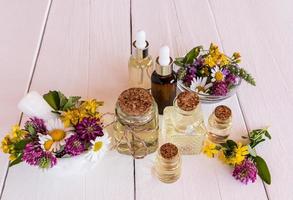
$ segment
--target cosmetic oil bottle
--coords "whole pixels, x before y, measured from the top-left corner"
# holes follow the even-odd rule
[[[173,106],[166,107],[164,111],[162,126],[161,130],[162,136],[165,136],[167,141],[176,145],[182,155],[189,155],[200,154],[207,132],[204,122],[203,114],[201,108],[198,95],[194,92],[185,91],[181,93],[177,96]]]
[[[155,70],[152,74],[151,79],[151,92],[156,102],[157,102],[159,114],[163,114],[163,111],[166,106],[171,106],[173,103],[174,99],[176,96],[176,85],[177,81],[175,73],[173,70],[173,60],[170,56],[169,48],[168,46],[164,46],[160,48],[159,57],[157,57],[155,65],[156,65]]]
[[[227,139],[229,136],[230,130],[232,126],[232,112],[230,108],[224,105],[220,105],[219,107],[218,105],[210,116],[208,120],[208,139],[215,143],[224,143]]]
[[[128,66],[129,76],[129,87],[137,87],[146,89],[150,89],[151,87],[151,82],[150,78],[153,71],[153,64],[152,57],[148,54],[149,44],[146,40],[146,35],[144,31],[141,30],[136,33],[136,39],[133,43],[133,52],[129,60]]]

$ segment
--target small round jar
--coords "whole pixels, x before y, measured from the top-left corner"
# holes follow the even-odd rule
[[[232,112],[230,108],[224,105],[220,105],[219,107],[218,105],[210,116],[208,120],[208,134],[209,140],[210,140],[215,143],[221,143],[225,141],[229,136],[229,130],[231,129],[232,125]]]
[[[170,143],[166,143],[161,146],[158,152],[154,169],[155,169],[155,173],[159,180],[165,183],[172,183],[178,180],[181,174],[181,159],[178,148],[174,144]]]
[[[150,93],[146,90],[142,88],[130,88],[130,89],[123,91],[120,95],[117,101],[115,111],[116,121],[113,126],[114,130],[114,137],[117,144],[117,148],[118,152],[123,154],[132,155],[136,158],[142,158],[146,155],[153,152],[157,150],[158,144],[158,136],[159,132],[158,119],[158,112],[157,105]]]

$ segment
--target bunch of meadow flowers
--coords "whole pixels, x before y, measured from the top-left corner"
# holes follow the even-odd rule
[[[262,180],[269,184],[271,183],[271,176],[268,168],[266,163],[263,158],[257,155],[254,148],[261,142],[265,141],[265,137],[271,139],[271,137],[266,129],[257,129],[250,132],[248,137],[249,141],[248,144],[243,144],[240,142],[236,143],[236,142],[232,140],[228,140],[224,143],[216,144],[210,141],[206,141],[203,149],[203,153],[207,155],[210,158],[217,157],[224,163],[228,165],[233,167],[234,169],[232,174],[234,178],[246,184],[250,182],[255,182],[257,178],[257,173],[261,178]]]
[[[233,53],[232,57],[229,57],[219,50],[218,46],[212,43],[208,50],[204,50],[202,46],[195,47],[188,53],[184,57],[176,58],[175,64],[179,66],[180,68],[177,73],[179,79],[185,86],[198,93],[203,94],[219,96],[224,96],[233,88],[239,83],[240,79],[243,79],[252,85],[255,85],[255,81],[252,76],[243,69],[238,66],[241,61],[240,59],[241,55],[237,52]]]

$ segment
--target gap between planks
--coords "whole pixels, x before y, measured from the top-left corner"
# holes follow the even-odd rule
[[[49,0],[47,8],[45,12],[45,16],[43,24],[41,30],[41,32],[37,48],[36,53],[33,60],[32,67],[30,72],[29,79],[25,92],[25,94],[29,92],[35,71],[37,63],[41,49],[43,40],[45,33],[46,28],[49,15],[53,1],[54,0]],[[2,199],[3,193],[5,188],[6,182],[8,176],[9,170],[9,161],[7,164],[7,169],[4,178],[1,190],[0,196],[0,200]],[[18,125],[20,125],[23,117],[23,113],[21,113],[19,118]]]
[[[212,19],[215,25],[216,33],[220,42],[220,45],[223,51],[224,52],[225,52],[224,43],[223,45],[222,39],[218,26],[216,18],[211,4],[210,0],[207,0],[208,6],[211,13]],[[245,117],[242,105],[238,95],[238,92],[236,92],[237,102],[241,111],[241,113],[245,126],[245,127],[247,134],[249,134],[249,130],[246,117]],[[266,186],[263,180],[262,182],[265,192],[267,199],[270,200],[269,195],[267,191],[267,190]]]

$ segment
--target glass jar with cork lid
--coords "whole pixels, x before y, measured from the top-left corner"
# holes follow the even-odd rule
[[[166,183],[172,183],[178,180],[181,174],[181,160],[180,155],[178,149],[175,144],[170,143],[166,143],[161,146],[158,152],[156,159],[155,165],[154,167],[155,173],[159,180]]]
[[[220,105],[219,107],[218,105],[210,116],[208,120],[208,139],[215,143],[221,143],[225,141],[229,136],[229,132],[232,126],[232,112],[230,108],[224,105]]]
[[[175,144],[179,149],[182,154],[199,154],[202,148],[203,142],[207,133],[207,131],[204,122],[203,115],[200,104],[198,95],[194,92],[185,91],[179,94],[176,98],[173,106],[165,108],[164,112],[162,130],[162,134],[166,136],[167,141]]]
[[[146,90],[142,88],[130,88],[130,89],[123,91],[120,95],[117,101],[115,111],[115,115],[116,119],[113,125],[114,134],[113,132],[116,143],[116,148],[119,153],[131,155],[136,158],[142,158],[148,154],[153,152],[157,150],[158,144],[158,136],[159,132],[158,119],[158,112],[157,105],[150,93]]]

